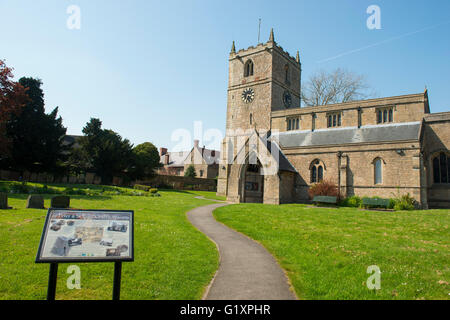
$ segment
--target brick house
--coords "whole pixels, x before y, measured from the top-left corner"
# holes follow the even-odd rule
[[[206,178],[213,179],[218,176],[218,172],[220,156],[220,152],[215,150],[208,149],[204,147],[199,147],[199,141],[194,139],[194,146],[190,151],[168,152],[167,148],[160,148],[160,157],[163,167],[158,170],[158,174],[183,176],[186,169],[192,164],[194,166],[197,178]]]

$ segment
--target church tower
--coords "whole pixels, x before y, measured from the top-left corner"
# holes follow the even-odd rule
[[[256,131],[260,137],[272,129],[271,116],[272,111],[300,108],[301,68],[300,58],[298,51],[296,58],[292,57],[277,44],[272,29],[267,42],[236,51],[235,43],[233,42],[229,58],[229,73],[227,101],[226,136],[222,143],[221,162],[219,170],[217,190],[218,195],[230,197],[235,201],[241,197],[246,187],[235,181],[239,179],[233,172],[239,171],[240,165],[235,159],[240,149],[240,141],[252,135]],[[262,181],[252,185],[259,185],[261,190]],[[259,200],[262,201],[262,190],[259,194]]]
[[[238,129],[246,130],[248,129],[271,130],[271,111],[295,108],[300,108],[301,66],[298,51],[296,58],[292,57],[279,46],[275,41],[273,30],[271,30],[269,40],[265,43],[236,52],[234,41],[229,57],[229,72],[226,127],[228,135]]]

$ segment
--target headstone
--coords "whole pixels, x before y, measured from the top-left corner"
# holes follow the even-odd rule
[[[26,208],[40,209],[44,209],[44,199],[42,196],[36,195],[30,195],[27,200],[27,206]]]
[[[54,208],[61,208],[59,209],[65,208],[69,208],[70,206],[70,197],[68,196],[56,196],[51,199],[51,207]]]
[[[8,197],[7,193],[0,193],[0,209],[10,209],[10,207],[8,207]]]

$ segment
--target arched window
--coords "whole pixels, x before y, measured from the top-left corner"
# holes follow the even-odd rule
[[[433,163],[433,179],[434,183],[449,183],[450,181],[450,156],[443,152],[441,152],[433,158],[432,165]]]
[[[386,108],[383,112],[383,122],[387,122],[388,118],[387,117],[387,111]]]
[[[285,83],[287,83],[288,85],[289,81],[289,66],[286,64],[284,68],[285,72]]]
[[[311,172],[311,182],[317,182],[317,167],[315,166],[313,166]]]
[[[324,177],[324,173],[325,167],[324,163],[320,160],[317,159],[313,161],[310,166],[311,176],[311,183],[317,183],[323,181]]]
[[[244,67],[244,77],[253,76],[253,72],[254,66],[252,60],[248,60],[245,64]]]
[[[380,123],[382,123],[382,111],[380,110],[378,110],[377,115],[377,121],[378,125]]]
[[[319,182],[323,180],[323,168],[322,166],[318,166],[318,180]]]
[[[378,158],[374,160],[374,183],[377,184],[382,184],[382,159]]]

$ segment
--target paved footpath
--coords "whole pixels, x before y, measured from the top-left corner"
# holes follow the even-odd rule
[[[192,210],[187,213],[188,218],[192,224],[216,243],[219,249],[220,257],[220,262],[219,269],[208,290],[204,298],[208,300],[291,300],[296,299],[295,295],[290,289],[287,278],[282,270],[274,258],[266,249],[256,242],[216,221],[212,215],[212,211],[217,208],[227,205],[227,203],[218,203],[197,208]]]

